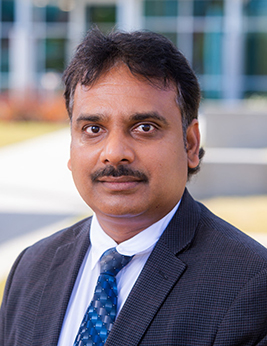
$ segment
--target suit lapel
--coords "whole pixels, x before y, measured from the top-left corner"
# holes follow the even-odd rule
[[[58,340],[59,335],[70,296],[77,276],[84,257],[87,251],[89,244],[89,238],[88,233],[90,225],[90,222],[86,222],[82,226],[78,235],[74,235],[73,239],[65,245],[59,247],[56,251],[47,278],[40,304],[38,314],[39,317],[36,321],[35,330],[34,334],[36,337],[33,342],[32,346],[51,345],[56,345]]]
[[[199,210],[197,205],[186,190],[180,206],[180,207],[161,237],[150,256],[134,286],[119,315],[112,329],[105,346],[133,346],[138,344],[143,336],[160,307],[172,289],[186,269],[186,265],[176,256],[189,247],[194,237],[196,227],[199,220]]]
[[[131,292],[122,309],[111,332],[105,345],[110,346],[128,346],[137,345],[164,300],[173,286],[185,270],[186,265],[172,254],[162,241],[158,248],[152,253]],[[157,255],[161,252],[161,256]]]

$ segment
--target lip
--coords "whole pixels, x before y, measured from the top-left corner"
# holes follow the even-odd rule
[[[136,188],[141,183],[143,183],[143,180],[141,180],[135,177],[127,176],[123,176],[119,177],[103,177],[98,179],[97,182],[102,184],[101,185],[108,190],[113,191],[128,191]]]

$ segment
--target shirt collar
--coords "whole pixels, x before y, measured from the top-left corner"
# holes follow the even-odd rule
[[[106,234],[100,225],[95,214],[93,216],[90,231],[91,253],[92,265],[92,269],[93,269],[103,253],[109,248],[116,247],[116,250],[120,253],[127,256],[140,255],[146,252],[151,251],[154,246],[164,231],[177,210],[179,206],[180,200],[173,209],[165,216],[161,219],[144,230],[133,237],[119,244],[118,244],[110,237]]]

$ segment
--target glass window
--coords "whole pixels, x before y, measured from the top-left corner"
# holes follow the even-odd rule
[[[1,72],[9,72],[9,40],[7,39],[1,39]]]
[[[5,22],[13,22],[14,20],[14,0],[3,0],[1,1],[1,5],[2,21]]]
[[[245,2],[244,7],[244,12],[249,16],[267,15],[267,1],[265,0],[249,0]]]
[[[46,21],[50,23],[57,22],[67,22],[68,20],[68,16],[69,12],[64,11],[60,10],[57,6],[47,6],[46,9]]]
[[[221,99],[222,95],[222,94],[221,90],[211,89],[206,89],[202,91],[203,97],[207,99]],[[217,87],[221,84],[219,80],[219,85],[217,81],[216,80]]]
[[[244,94],[244,98],[252,98],[254,97],[259,98],[263,97],[264,99],[267,98],[267,92],[265,91],[259,91],[251,90],[247,90]]]
[[[194,15],[197,16],[218,16],[223,15],[223,9],[224,11],[223,5],[224,7],[224,1],[222,0],[194,0]]]
[[[93,22],[99,23],[104,22],[108,23],[117,21],[116,20],[116,10],[115,6],[91,6],[90,11],[90,21]]]
[[[36,22],[40,22],[45,21],[46,15],[46,8],[44,7],[33,6],[32,10],[33,12],[33,21]]]
[[[203,60],[204,54],[204,34],[202,33],[195,33],[194,36],[194,40],[193,45],[194,43],[193,56],[193,67],[194,71],[198,74],[203,74],[204,72],[204,64]]]
[[[246,75],[267,75],[267,33],[248,33],[246,37]]]
[[[195,71],[199,74],[214,75],[220,75],[222,72],[222,33],[218,32],[208,32],[206,33],[194,33],[193,40],[194,40],[193,57],[193,67]]]
[[[177,33],[175,32],[158,32],[168,38],[176,47],[177,45]]]
[[[50,70],[58,72],[62,72],[64,70],[65,62],[64,64],[65,59],[65,55],[66,39],[58,38],[49,38],[45,40],[46,61],[45,66],[46,70]]]
[[[148,0],[144,1],[144,10],[145,16],[177,16],[178,14],[178,1],[176,0]]]
[[[200,81],[202,85],[203,93],[205,98],[213,99],[217,99],[221,97],[222,54],[222,33],[214,32],[209,32],[205,33],[194,33],[193,38],[193,68],[196,74],[200,76]]]
[[[105,32],[111,30],[109,29],[113,28],[116,22],[116,6],[107,6],[104,5],[100,6],[87,6],[86,11],[86,16],[87,30],[92,24],[96,24],[99,28],[101,30]]]
[[[35,61],[36,67],[36,71],[37,73],[42,72],[42,74],[45,70],[46,52],[46,40],[42,39],[37,39],[36,37],[34,44],[35,50],[34,54],[35,54],[36,63]]]

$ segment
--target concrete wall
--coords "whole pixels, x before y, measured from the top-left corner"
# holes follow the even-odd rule
[[[206,134],[205,143],[206,147],[240,148],[260,148],[267,147],[267,102],[258,107],[252,105],[248,102],[245,101],[237,106],[229,106],[219,103],[218,105],[210,103],[203,106],[201,110],[205,120],[205,130]]]
[[[191,193],[197,198],[206,198],[218,196],[267,194],[267,106],[258,108],[252,106],[246,103],[243,103],[238,105],[229,107],[218,104],[217,106],[209,104],[202,107],[202,116],[204,121],[202,125],[204,134],[203,143],[206,153],[202,163],[201,171],[188,183],[188,187]]]
[[[235,195],[239,196],[267,194],[267,163],[264,165],[254,164],[230,163],[206,163],[204,162],[202,166],[201,171],[196,177],[192,178],[192,180],[188,185],[190,192],[197,198],[208,198],[218,196],[231,196]]]

